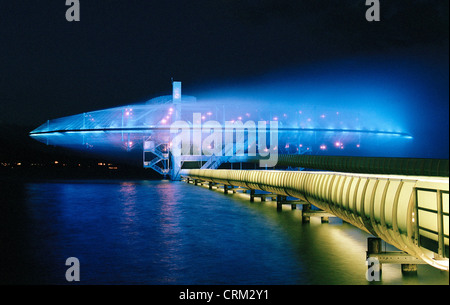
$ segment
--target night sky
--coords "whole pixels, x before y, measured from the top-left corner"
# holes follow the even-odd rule
[[[435,92],[434,96],[423,100],[423,104],[414,106],[440,109],[440,113],[448,113],[448,47],[449,1],[416,0],[406,1],[381,0],[381,22],[367,22],[365,0],[294,0],[197,0],[185,1],[103,0],[91,1],[81,0],[81,21],[69,23],[65,17],[67,8],[64,0],[40,1],[0,1],[0,123],[10,123],[37,127],[48,119],[144,101],[157,96],[171,93],[170,77],[183,82],[183,93],[192,95],[206,88],[234,85],[261,78],[287,69],[293,71],[319,66],[324,69],[331,63],[361,58],[368,60],[373,57],[389,66],[391,58],[408,58],[410,62],[423,63],[421,69],[428,72],[427,80]],[[448,129],[448,115],[439,121]],[[448,147],[448,130],[442,139]]]

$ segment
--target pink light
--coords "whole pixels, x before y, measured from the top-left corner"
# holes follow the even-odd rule
[[[161,121],[163,125],[164,124],[167,122],[166,119],[162,119]]]
[[[360,148],[360,144],[357,144],[356,147],[359,148]]]
[[[338,140],[336,143],[335,141],[335,146],[337,147],[341,146],[341,144]]]
[[[319,117],[324,118],[325,118],[325,114],[323,114]]]
[[[206,116],[202,116],[202,120],[205,120],[206,118]]]
[[[210,116],[212,115],[212,112],[207,112],[207,115]]]
[[[129,114],[128,110],[125,114],[127,117]]]
[[[287,114],[283,114],[284,117],[287,117]]]
[[[172,112],[173,110],[173,108],[169,108],[169,111]]]
[[[273,120],[276,121],[278,120],[278,117],[274,117]]]
[[[311,118],[308,118],[307,121],[310,122],[311,120]]]
[[[303,144],[299,144],[299,147],[303,147]]]
[[[302,111],[300,109],[299,114],[302,114]]]
[[[247,115],[245,116],[250,117],[250,114],[248,113],[245,114]]]
[[[242,117],[238,117],[238,120],[242,120]]]
[[[321,151],[322,150],[326,150],[327,146],[323,144],[321,145],[320,146]]]

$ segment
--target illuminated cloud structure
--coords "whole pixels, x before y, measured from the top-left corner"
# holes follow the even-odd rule
[[[195,167],[218,168],[223,162],[249,162],[248,151],[251,145],[245,141],[244,156],[239,156],[234,148],[233,157],[225,157],[226,153],[222,152],[223,158],[217,159],[219,154],[202,156],[194,152],[193,146],[181,160],[175,161],[170,154],[173,137],[177,134],[170,132],[170,128],[175,121],[184,121],[190,126],[205,127],[205,123],[213,121],[225,126],[225,122],[233,123],[250,121],[267,123],[267,147],[270,147],[270,122],[276,122],[278,126],[278,142],[272,148],[272,153],[283,154],[310,154],[367,156],[376,154],[388,147],[396,147],[389,155],[401,154],[402,146],[408,145],[413,138],[407,133],[393,128],[378,118],[375,112],[354,112],[341,105],[329,107],[307,103],[297,104],[293,103],[275,104],[257,96],[222,96],[215,99],[207,98],[200,100],[191,96],[181,95],[181,83],[175,82],[173,95],[157,97],[146,102],[84,113],[48,121],[29,133],[33,138],[47,144],[91,152],[117,158],[129,158],[142,163],[144,167],[151,168],[164,175],[178,176],[169,170],[175,167],[174,162]],[[202,141],[211,134],[210,130],[203,129]],[[249,139],[247,130],[245,140]]]
[[[262,155],[249,155],[251,146],[255,144],[259,153],[270,147],[270,153],[380,157],[448,158],[448,140],[448,83],[441,76],[446,74],[409,62],[392,65],[392,61],[380,63],[355,61],[304,69],[301,76],[286,73],[272,74],[254,81],[219,87],[207,85],[196,89],[195,97],[181,94],[181,82],[174,82],[172,95],[157,97],[145,102],[83,113],[48,121],[29,133],[33,138],[49,145],[61,146],[114,159],[141,164],[158,172],[176,179],[180,168],[217,168],[226,164],[240,162],[254,162]],[[208,122],[215,122],[225,128],[227,123],[267,122],[266,144],[263,148],[259,140],[249,143],[249,130],[245,131],[244,155],[237,154],[237,144],[231,154],[224,140],[214,156],[197,153],[194,141],[186,154],[177,159],[173,155],[172,143],[177,134],[169,132],[175,121],[181,121],[191,128],[191,142],[195,137],[195,131],[202,130],[200,144],[215,131],[206,127]],[[270,121],[278,124],[277,144],[270,141]],[[202,146],[203,151],[218,148]]]

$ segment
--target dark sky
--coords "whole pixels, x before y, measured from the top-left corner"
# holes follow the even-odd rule
[[[188,1],[110,0],[81,0],[81,21],[67,22],[65,0],[39,1],[12,1],[0,0],[0,123],[14,123],[26,125],[39,125],[48,119],[142,101],[171,91],[170,77],[182,80],[184,94],[207,83],[233,83],[250,78],[258,77],[279,69],[367,55],[385,56],[394,53],[406,54],[413,49],[441,57],[448,57],[449,1],[416,0],[406,1],[381,0],[381,21],[369,23],[365,20],[366,0],[258,0],[192,0]]]

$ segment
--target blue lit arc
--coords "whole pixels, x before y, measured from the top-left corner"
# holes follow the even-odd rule
[[[173,95],[161,96],[145,102],[106,109],[50,120],[33,130],[29,135],[46,144],[82,149],[86,148],[100,152],[127,152],[141,150],[146,137],[162,143],[170,143],[170,127],[173,122],[181,120],[193,125],[193,113],[201,113],[201,123],[216,121],[224,126],[224,122],[277,121],[279,130],[279,153],[393,157],[445,157],[449,150],[432,149],[442,142],[439,137],[448,138],[448,130],[441,124],[448,121],[448,90],[441,91],[441,82],[431,82],[422,63],[398,62],[393,66],[391,61],[370,61],[358,60],[322,65],[288,73],[275,73],[251,82],[225,86],[209,86],[192,90],[196,97],[184,95],[174,100]],[[444,92],[443,96],[433,94],[436,106],[430,106],[427,96],[430,92]],[[432,138],[430,131],[439,136]]]
[[[409,133],[375,128],[377,126],[365,126],[364,112],[355,114],[348,111],[337,111],[323,107],[311,107],[292,104],[281,109],[274,107],[272,103],[261,101],[257,106],[241,97],[224,100],[220,99],[216,101],[208,99],[204,101],[188,96],[183,96],[180,102],[174,102],[171,96],[162,96],[144,103],[129,105],[79,114],[48,121],[31,132],[31,136],[47,144],[79,148],[95,149],[99,152],[141,150],[144,140],[150,138],[162,143],[170,143],[170,126],[173,122],[181,120],[192,124],[194,113],[200,113],[202,123],[212,120],[218,121],[224,126],[225,122],[248,121],[278,121],[279,153],[289,153],[370,155],[370,151],[376,151],[376,146],[383,145],[409,143],[412,137]]]

